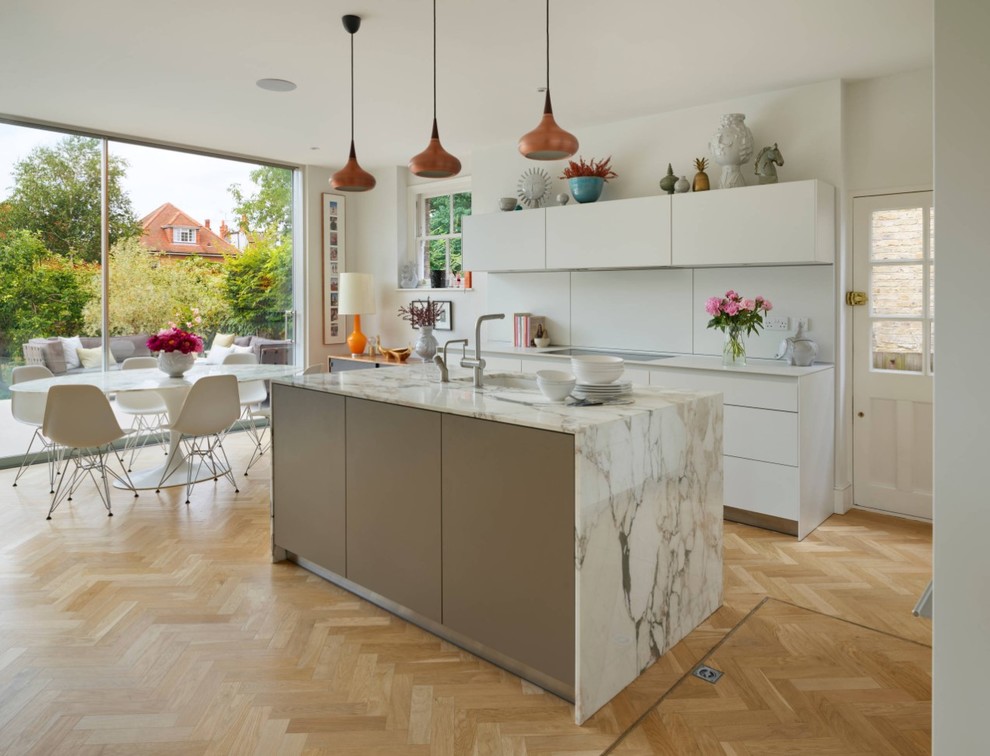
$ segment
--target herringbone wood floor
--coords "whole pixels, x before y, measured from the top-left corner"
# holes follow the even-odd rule
[[[137,499],[116,491],[113,518],[106,518],[95,495],[84,491],[46,523],[47,493],[44,468],[35,467],[12,489],[13,470],[0,472],[0,753],[77,754],[371,754],[598,754],[609,748],[767,596],[929,645],[930,625],[909,615],[930,574],[931,529],[925,525],[860,512],[833,518],[804,541],[726,522],[725,606],[582,727],[574,726],[569,704],[398,619],[291,564],[270,564],[267,467],[256,465],[236,496],[225,482],[198,486],[188,507],[179,489],[144,493]],[[235,468],[243,471],[250,441],[239,433],[227,441]]]

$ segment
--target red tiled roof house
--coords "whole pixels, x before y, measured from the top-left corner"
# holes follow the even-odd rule
[[[221,261],[225,256],[238,254],[239,249],[211,230],[209,220],[201,224],[170,203],[165,203],[141,219],[142,230],[141,243],[150,251],[156,251],[168,257],[178,258],[194,256]]]

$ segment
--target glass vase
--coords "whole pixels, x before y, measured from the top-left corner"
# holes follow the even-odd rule
[[[421,326],[419,337],[414,347],[414,351],[425,362],[431,362],[438,349],[438,343],[436,339],[433,335],[434,328],[429,326]]]
[[[722,359],[723,367],[742,367],[746,365],[746,350],[742,328],[730,328],[725,331],[725,337],[723,346]]]

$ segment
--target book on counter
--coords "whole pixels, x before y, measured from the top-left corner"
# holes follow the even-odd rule
[[[522,313],[514,313],[513,318],[513,347],[535,347],[535,343],[534,338],[540,324],[546,329],[546,320],[545,316],[534,315],[531,313],[524,312]]]

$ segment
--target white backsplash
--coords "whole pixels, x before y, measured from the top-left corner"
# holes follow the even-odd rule
[[[690,313],[692,304],[692,271],[688,269],[668,270],[587,271],[571,273],[571,334],[574,345],[603,346],[628,349],[671,351],[689,353],[693,350],[691,320],[684,315]]]
[[[545,317],[552,344],[571,344],[571,305],[570,272],[535,272],[533,273],[487,274],[487,305],[484,311],[489,313],[500,312],[507,314],[505,320],[488,322],[482,327],[488,329],[482,336],[482,341],[505,342],[511,345],[513,338],[512,313],[527,312]]]
[[[818,361],[834,363],[834,273],[829,265],[522,273],[488,274],[487,312],[505,312],[508,319],[488,324],[491,328],[485,340],[512,343],[511,313],[524,311],[547,317],[553,344],[715,355],[722,353],[723,333],[707,329],[706,298],[723,294],[731,288],[750,298],[760,294],[774,302],[773,314],[791,317],[791,328],[787,331],[763,331],[760,335],[747,338],[747,352],[752,357],[773,357],[782,339],[795,331],[798,316],[811,319],[810,336],[819,343]]]

